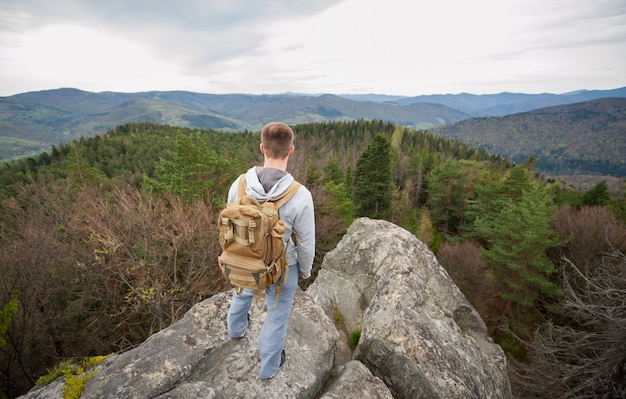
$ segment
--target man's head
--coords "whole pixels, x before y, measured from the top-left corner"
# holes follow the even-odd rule
[[[271,122],[264,126],[261,132],[261,140],[262,150],[266,157],[276,159],[284,159],[293,153],[294,133],[292,129],[286,124],[278,122]]]

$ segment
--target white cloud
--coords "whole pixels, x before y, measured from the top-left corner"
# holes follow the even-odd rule
[[[6,57],[3,61],[3,68],[9,69],[2,74],[13,75],[15,80],[6,80],[8,86],[14,83],[25,84],[31,79],[41,87],[28,87],[32,90],[59,87],[88,87],[96,91],[139,91],[158,81],[178,74],[178,66],[165,60],[156,59],[145,46],[109,32],[94,30],[86,26],[64,25],[50,25],[20,37],[18,45],[8,49]],[[52,86],[43,79],[40,75],[45,75]]]
[[[217,93],[240,92],[256,93],[301,92],[418,94],[456,92],[490,93],[502,91],[541,92],[561,92],[583,88],[596,89],[615,88],[626,84],[626,59],[622,56],[626,43],[626,3],[621,0],[496,0],[417,2],[406,0],[350,0],[338,1],[232,0],[228,2],[119,0],[99,1],[60,0],[53,2],[40,0],[0,1],[0,96],[26,91],[69,86],[94,91],[186,90]]]
[[[624,60],[617,59],[602,44],[606,36],[619,38],[619,23],[614,34],[598,27],[603,21],[580,18],[579,13],[593,13],[592,9],[576,9],[576,4],[570,2],[570,12],[562,12],[563,7],[539,8],[546,2],[505,2],[497,1],[461,2],[449,0],[426,4],[395,0],[384,2],[361,0],[348,0],[316,16],[277,22],[266,27],[262,35],[268,38],[260,49],[240,56],[219,84],[234,76],[232,71],[253,64],[259,76],[247,86],[254,92],[271,92],[273,87],[280,87],[285,91],[316,92],[382,92],[396,94],[434,93],[468,91],[480,93],[516,90],[530,92],[575,90],[582,84],[596,85],[587,88],[614,88],[620,77],[592,64],[597,60],[606,60],[624,72]],[[588,28],[602,33],[581,36],[582,23]],[[581,49],[592,57],[581,57]]]

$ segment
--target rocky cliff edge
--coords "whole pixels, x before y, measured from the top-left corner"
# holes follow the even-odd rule
[[[259,358],[256,344],[265,315],[263,306],[253,305],[250,324],[245,338],[233,340],[227,336],[226,315],[230,300],[230,293],[221,293],[196,304],[180,321],[153,335],[136,348],[120,354],[111,354],[86,384],[81,398],[191,399],[196,398],[312,398],[321,399],[344,398],[511,398],[504,353],[486,334],[485,324],[440,265],[433,253],[410,233],[388,222],[363,218],[355,221],[336,248],[325,256],[317,280],[304,292],[298,290],[289,323],[285,365],[272,380],[263,381],[258,378]],[[60,398],[64,383],[61,377],[48,386],[35,388],[21,398],[27,399]],[[347,344],[347,336],[359,336],[358,345],[353,349]]]

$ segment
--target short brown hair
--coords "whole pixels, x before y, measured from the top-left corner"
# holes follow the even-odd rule
[[[279,122],[271,122],[264,126],[261,132],[261,140],[264,146],[266,155],[270,158],[279,159],[284,159],[288,156],[295,137],[293,130],[286,124]]]

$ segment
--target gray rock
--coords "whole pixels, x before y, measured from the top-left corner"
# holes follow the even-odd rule
[[[37,386],[32,389],[25,395],[19,398],[34,399],[58,399],[62,398],[62,392],[65,385],[63,378],[58,378],[46,386],[41,387]]]
[[[361,330],[361,338],[354,357],[364,363],[373,374],[381,378],[397,398],[510,398],[511,394],[504,353],[486,334],[486,326],[477,313],[462,294],[428,248],[407,231],[387,222],[363,218],[355,221],[337,247],[326,256],[316,281],[306,292],[331,316],[335,307],[339,310],[349,331]]]
[[[286,349],[287,355],[285,365],[271,381],[263,381],[258,378],[259,362],[257,343],[259,333],[266,314],[264,310],[253,305],[250,324],[246,335],[243,339],[232,340],[227,336],[226,315],[230,300],[230,293],[219,294],[196,305],[180,321],[148,338],[143,344],[119,356],[87,383],[81,398],[175,398],[213,397],[217,398],[270,397],[313,398],[331,375],[337,343],[337,332],[330,320],[312,300],[308,295],[298,290],[290,320]]]
[[[167,393],[158,396],[154,399],[212,399],[216,398],[214,389],[207,383],[200,381],[193,382],[185,382],[179,385],[175,388]]]
[[[408,232],[388,222],[360,219],[354,222],[338,246],[325,257],[318,277],[305,294],[298,289],[289,322],[285,365],[272,380],[259,380],[258,338],[266,313],[263,305],[253,305],[250,324],[245,338],[233,340],[227,336],[226,316],[231,293],[221,293],[194,305],[179,322],[151,336],[138,347],[123,353],[110,355],[86,385],[81,398],[139,398],[143,399],[234,398],[282,398],[311,399],[356,398],[511,398],[503,351],[487,337],[485,325],[425,245]],[[38,387],[22,397],[28,399],[60,399],[64,383],[61,377],[46,387]],[[345,337],[355,330],[361,331],[361,338],[353,356]],[[333,322],[335,310],[341,314],[341,337]]]
[[[342,373],[339,377],[324,394],[320,399],[392,399],[393,397],[391,393],[384,383],[380,379],[376,377],[359,361],[350,361],[346,363]]]

